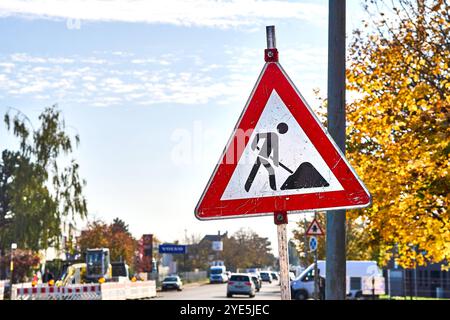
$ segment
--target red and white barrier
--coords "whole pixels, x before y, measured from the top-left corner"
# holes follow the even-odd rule
[[[137,299],[156,297],[156,285],[155,281],[143,281],[141,282],[134,282],[120,283],[112,282],[100,284],[93,284],[73,285],[62,287],[55,287],[44,284],[33,287],[27,285],[13,285],[11,300],[114,300]]]
[[[101,300],[101,292],[99,284],[86,284],[84,285],[73,285],[65,287],[56,287],[45,285],[39,285],[35,287],[31,287],[18,285],[13,285],[12,291],[11,300]]]
[[[7,281],[2,280],[1,282],[0,280],[0,300],[3,300],[4,298],[5,284],[6,286]]]

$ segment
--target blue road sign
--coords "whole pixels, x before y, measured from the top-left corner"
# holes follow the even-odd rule
[[[186,254],[186,245],[165,244],[164,244],[160,245],[159,246],[159,253],[174,254]]]
[[[310,237],[309,244],[310,250],[312,251],[316,251],[317,249],[318,243],[317,238],[313,236],[314,237]]]

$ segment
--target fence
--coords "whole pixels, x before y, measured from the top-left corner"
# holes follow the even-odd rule
[[[44,284],[33,287],[26,284],[13,285],[12,291],[11,300],[115,300],[136,299],[151,298],[156,296],[156,286],[155,281],[141,281],[139,282],[115,283],[91,284],[73,285],[62,287],[57,287],[49,286]]]
[[[387,270],[387,294],[392,297],[421,297],[444,298],[450,298],[450,274],[447,272],[420,270],[405,270],[399,269],[397,270]]]
[[[197,272],[183,272],[179,274],[182,280],[182,281],[186,283],[199,281],[204,280],[208,278],[208,275],[206,271],[199,271]]]

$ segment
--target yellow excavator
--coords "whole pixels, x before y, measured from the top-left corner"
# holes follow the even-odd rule
[[[75,264],[69,265],[66,270],[63,274],[60,280],[56,281],[55,285],[59,287],[60,286],[66,286],[72,284],[80,284],[85,283],[86,267],[86,263],[77,263]]]
[[[86,271],[85,280],[87,283],[98,282],[100,279],[104,279],[104,281],[110,281],[112,278],[112,266],[110,260],[110,253],[108,248],[100,248],[96,249],[87,249],[86,254]]]
[[[108,248],[97,248],[95,249],[87,249],[86,254],[86,263],[78,263],[68,266],[61,279],[56,282],[56,286],[63,286],[71,284],[92,283],[113,281],[119,277],[128,278],[129,280],[129,269],[125,262],[110,262],[110,253]]]

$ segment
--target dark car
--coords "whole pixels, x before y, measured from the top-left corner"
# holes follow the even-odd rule
[[[272,283],[272,278],[269,272],[260,272],[260,274],[262,281]]]
[[[251,278],[253,282],[255,285],[256,292],[259,292],[261,288],[261,282],[257,275],[251,275]]]
[[[279,277],[277,273],[276,272],[272,272],[271,275],[274,281],[275,280],[279,280]]]

